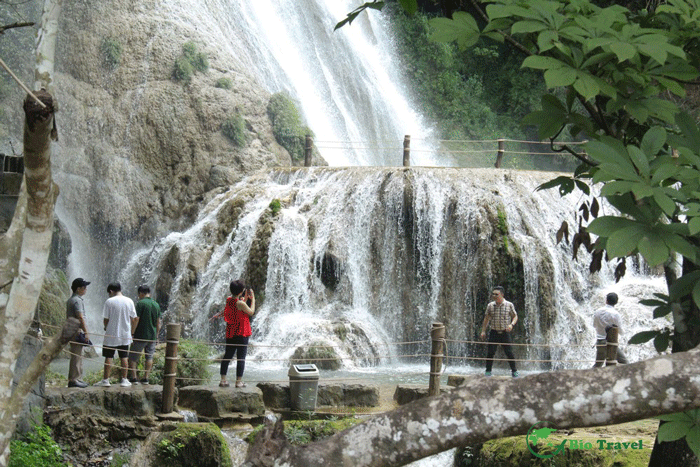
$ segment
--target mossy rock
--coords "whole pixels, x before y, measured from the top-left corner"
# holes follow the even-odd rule
[[[554,439],[553,446],[545,445],[538,448],[537,452],[541,455],[552,455],[552,457],[540,458],[532,454],[527,448],[525,436],[506,438],[490,441],[484,444],[478,452],[475,465],[482,467],[494,467],[506,465],[512,466],[545,467],[566,467],[574,465],[581,467],[644,467],[648,465],[653,441],[644,440],[646,447],[642,449],[630,449],[610,450],[597,448],[597,438],[592,438],[588,435],[582,441],[591,443],[592,449],[572,449],[568,447],[568,442],[566,448],[555,454],[556,449],[563,439]],[[566,440],[579,440],[577,435],[566,436]],[[614,439],[606,439],[606,441],[614,441]]]
[[[156,443],[156,458],[152,466],[157,467],[187,467],[195,465],[199,467],[232,467],[231,455],[228,445],[219,428],[214,423],[179,423],[174,430],[162,434]]]
[[[63,325],[66,319],[66,302],[70,295],[70,287],[66,275],[60,270],[47,267],[42,288],[37,306],[37,318],[41,325],[43,333],[48,336],[54,336]]]
[[[307,346],[301,346],[296,349],[291,359],[293,363],[306,364],[315,364],[319,369],[330,370],[338,370],[341,366],[341,360],[334,348],[322,342],[314,342]]]

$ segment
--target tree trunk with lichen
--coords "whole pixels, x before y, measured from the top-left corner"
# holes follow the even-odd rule
[[[270,421],[264,431],[257,436],[244,465],[251,467],[327,465],[362,467],[399,466],[457,447],[479,444],[492,439],[526,434],[535,422],[548,421],[559,429],[617,424],[700,407],[700,381],[697,377],[700,367],[700,348],[633,364],[586,370],[573,370],[545,373],[505,380],[481,377],[470,380],[468,386],[462,386],[440,396],[420,400],[388,413],[380,415],[325,440],[303,446],[291,446],[284,437],[281,421],[274,425]]]
[[[11,384],[14,366],[25,334],[31,323],[42,286],[48,259],[53,229],[54,208],[59,187],[52,181],[50,139],[55,133],[53,99],[49,93],[41,91],[36,93],[44,106],[28,96],[24,104],[25,115],[24,152],[25,175],[13,222],[8,231],[0,240],[3,255],[0,259],[0,328],[4,330],[0,346],[0,425],[0,466],[6,466],[9,454],[9,444],[25,394],[18,394],[13,400]]]

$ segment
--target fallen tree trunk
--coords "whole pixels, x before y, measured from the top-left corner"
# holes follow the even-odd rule
[[[506,380],[484,377],[470,380],[469,385],[457,388],[443,395],[420,400],[378,416],[325,440],[302,446],[292,446],[284,438],[281,421],[274,425],[270,422],[251,447],[244,465],[253,467],[326,465],[362,467],[401,466],[452,448],[479,444],[492,439],[525,434],[537,422],[548,421],[559,429],[617,424],[700,407],[700,349],[664,356],[633,364],[586,370],[571,370],[545,373]]]

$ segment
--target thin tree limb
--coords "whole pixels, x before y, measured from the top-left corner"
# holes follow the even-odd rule
[[[4,34],[5,31],[9,29],[17,28],[34,26],[34,22],[18,22],[8,25],[0,26],[0,34]]]
[[[24,91],[28,94],[38,103],[46,109],[46,105],[27,87],[12,71],[1,58],[0,60],[0,64],[11,76],[20,86]]]

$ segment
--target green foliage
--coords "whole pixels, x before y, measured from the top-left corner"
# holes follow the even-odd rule
[[[211,378],[208,360],[211,356],[207,345],[184,339],[179,341],[178,350],[178,359],[176,386],[181,387],[193,385],[203,384]],[[152,371],[149,379],[152,384],[162,384],[165,359],[165,349],[162,347],[157,349],[154,355],[154,362]]]
[[[129,455],[121,453],[114,453],[113,456],[112,460],[109,466],[110,467],[122,467],[126,466],[128,467],[130,458]]]
[[[228,445],[219,428],[212,423],[185,424],[181,422],[173,432],[164,433],[162,438],[156,445],[156,455],[160,461],[159,465],[167,465],[171,467],[188,467],[192,465],[215,465],[223,467],[232,467],[231,456]]]
[[[243,147],[247,144],[246,126],[244,118],[240,114],[236,113],[236,114],[226,119],[223,123],[221,128],[224,135],[238,147]]]
[[[215,85],[215,87],[228,90],[232,89],[233,85],[232,79],[225,77],[218,79]]]
[[[281,203],[279,199],[274,199],[270,202],[269,207],[272,212],[273,216],[277,215],[281,209]]]
[[[293,420],[285,421],[284,426],[284,433],[287,439],[291,444],[298,445],[302,445],[321,440],[330,437],[339,432],[352,427],[363,421],[354,417],[349,417],[337,418],[333,417],[325,420]],[[259,425],[253,429],[246,439],[248,443],[253,444],[256,438],[264,428],[264,425]]]
[[[69,465],[63,460],[62,451],[59,445],[53,440],[51,430],[47,425],[36,425],[34,430],[28,433],[21,439],[11,441],[10,452],[8,467],[66,467]]]
[[[267,112],[272,124],[273,133],[278,143],[288,151],[293,161],[299,162],[304,160],[305,152],[305,139],[306,135],[313,135],[310,129],[304,125],[300,114],[294,102],[288,94],[280,92],[272,95],[267,107]]]
[[[675,441],[684,437],[690,448],[696,453],[700,452],[700,409],[696,409],[685,412],[666,415],[657,417],[659,419],[665,422],[660,425],[657,436],[659,442]]]
[[[191,62],[182,56],[177,58],[175,62],[172,75],[174,80],[183,82],[186,84],[190,84],[194,71],[194,69]]]
[[[117,39],[105,38],[102,42],[100,49],[103,59],[104,66],[109,69],[115,69],[119,66],[123,49],[121,44]]]
[[[193,41],[189,41],[183,44],[182,53],[176,60],[174,66],[172,76],[174,80],[184,82],[185,84],[189,84],[195,71],[201,72],[203,73],[208,71],[209,66],[207,54],[198,51],[197,45]]]

